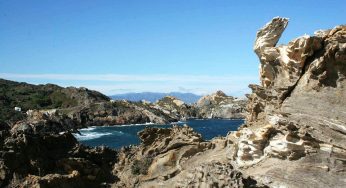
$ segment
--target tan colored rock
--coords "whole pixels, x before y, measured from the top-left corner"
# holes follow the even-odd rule
[[[177,98],[172,96],[167,96],[157,101],[154,105],[156,105],[153,107],[161,111],[162,111],[166,114],[177,120],[185,120],[196,116],[194,106],[189,105]]]
[[[246,100],[241,99],[237,99],[231,96],[227,96],[226,94],[221,91],[217,91],[217,92],[210,95],[208,95],[201,97],[198,101],[196,105],[197,113],[197,117],[200,118],[222,118],[227,119],[234,118],[241,119],[245,117],[245,112]]]
[[[345,60],[346,54],[346,32],[345,26],[339,26],[331,30],[320,31],[314,36],[305,36],[297,38],[287,45],[275,46],[289,21],[284,18],[275,18],[258,32],[254,48],[261,61],[260,71],[262,86],[250,85],[252,92],[248,97],[246,124],[237,131],[231,132],[224,138],[216,138],[208,142],[203,142],[190,128],[156,129],[148,129],[140,134],[142,145],[120,153],[120,163],[116,170],[120,180],[116,185],[126,187],[252,187],[268,186],[273,187],[346,187],[346,150],[345,146],[346,134],[346,102],[346,78]],[[141,160],[152,157],[145,174],[139,175],[130,174],[129,166],[133,164],[133,160]],[[214,103],[220,104],[227,96],[219,92],[214,95],[204,97],[196,105],[205,106]]]
[[[255,176],[256,180],[273,187],[345,187],[346,183],[341,177],[345,177],[345,171],[339,169],[346,169],[346,163],[339,161],[346,161],[345,143],[346,139],[346,104],[344,99],[346,98],[345,82],[346,48],[345,42],[346,26],[338,26],[331,30],[318,31],[315,36],[305,36],[297,38],[288,44],[275,47],[272,42],[265,43],[261,36],[270,36],[273,30],[283,31],[281,26],[277,24],[279,19],[274,19],[258,32],[262,34],[257,38],[254,48],[260,60],[260,70],[262,86],[251,85],[252,94],[248,95],[249,101],[247,107],[248,113],[245,128],[238,131],[239,136],[235,136],[230,140],[236,147],[228,152],[235,158],[234,166],[243,169],[245,174]],[[256,140],[258,132],[269,123],[273,128],[273,132],[264,139],[264,147],[254,146],[252,140]],[[244,141],[243,137],[248,137],[248,141]],[[261,158],[255,158],[259,153]],[[316,181],[316,179],[323,179],[323,181]],[[279,39],[275,37],[275,42]],[[262,32],[268,32],[267,35]]]
[[[231,159],[238,164],[236,165],[240,167],[249,166],[257,163],[263,159],[265,155],[264,153],[264,149],[266,146],[274,129],[270,124],[264,127],[257,130],[252,130],[247,128],[243,128],[228,135],[227,139],[233,143],[228,147],[231,147],[230,159]]]

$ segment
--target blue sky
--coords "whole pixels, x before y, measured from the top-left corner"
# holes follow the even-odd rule
[[[68,0],[31,0],[23,1],[11,0],[0,2],[0,77],[8,79],[38,84],[43,83],[53,83],[64,86],[82,86],[98,90],[106,94],[148,91],[168,92],[173,91],[191,92],[201,94],[209,93],[219,89],[233,95],[240,96],[249,91],[246,86],[250,83],[258,83],[258,60],[252,49],[256,31],[275,16],[289,17],[290,22],[280,42],[285,43],[306,33],[311,35],[315,30],[332,28],[336,25],[345,24],[346,19],[345,8],[345,1],[282,1],[278,0],[266,1],[194,0],[125,0],[120,1]]]

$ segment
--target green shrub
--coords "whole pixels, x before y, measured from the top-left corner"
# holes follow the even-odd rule
[[[131,168],[131,170],[132,174],[137,175],[141,175],[139,174],[146,175],[148,173],[148,169],[150,166],[153,160],[153,158],[151,157],[144,157],[140,160],[135,160],[132,165]]]

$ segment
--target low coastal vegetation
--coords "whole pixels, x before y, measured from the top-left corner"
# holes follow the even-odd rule
[[[0,110],[0,121],[12,123],[20,120],[24,120],[27,115],[27,110],[41,110],[43,113],[55,109],[54,114],[61,117],[63,115],[75,121],[78,127],[96,126],[126,124],[149,123],[164,124],[190,118],[210,118],[208,116],[198,112],[200,108],[195,105],[190,105],[172,96],[167,96],[154,103],[144,101],[138,102],[133,102],[122,100],[112,100],[108,97],[98,92],[90,90],[86,88],[79,88],[69,87],[65,88],[55,85],[50,84],[42,85],[35,85],[0,79],[0,103],[2,107]],[[235,106],[238,110],[234,110],[235,114],[228,113],[226,118],[244,118],[244,114],[245,104],[242,106]],[[225,101],[227,104],[234,101]],[[217,118],[223,118],[221,115]],[[14,110],[17,108],[21,110]]]

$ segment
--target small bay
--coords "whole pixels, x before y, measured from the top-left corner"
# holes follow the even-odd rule
[[[244,120],[240,119],[192,119],[184,122],[179,122],[166,125],[156,125],[148,124],[132,125],[110,126],[91,127],[79,130],[81,134],[74,134],[78,141],[79,141],[83,144],[90,146],[100,146],[102,145],[117,149],[123,146],[135,145],[140,143],[137,133],[147,127],[171,128],[175,124],[181,126],[186,124],[202,135],[203,139],[208,140],[218,136],[226,136],[229,131],[234,131],[238,129],[238,127],[244,123]]]

